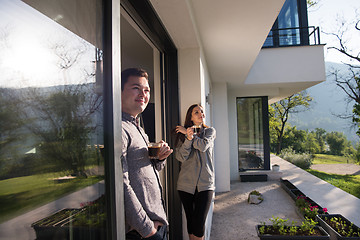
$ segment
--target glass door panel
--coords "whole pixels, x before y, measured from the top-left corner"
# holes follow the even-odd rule
[[[162,140],[166,141],[164,132],[166,128],[165,124],[164,107],[165,102],[162,98],[164,95],[163,91],[164,89],[162,78],[163,74],[162,72],[163,66],[162,59],[162,53],[157,49],[143,32],[134,22],[130,16],[124,11],[122,11],[121,22],[121,54],[122,70],[129,68],[141,68],[148,72],[149,78],[149,83],[151,91],[149,104],[141,115],[141,124],[149,137],[149,140],[153,142],[158,142]],[[159,172],[160,178],[163,189],[163,197],[167,202],[167,195],[166,168]]]
[[[100,0],[87,1],[73,0],[69,5],[61,1],[1,0],[0,45],[0,108],[0,224],[0,235],[6,239],[106,239],[106,215],[104,169],[103,99],[102,58],[102,4]]]
[[[263,122],[262,97],[256,97],[254,98],[237,98],[237,113],[238,145],[238,151],[239,171],[251,169],[264,169],[264,157]]]

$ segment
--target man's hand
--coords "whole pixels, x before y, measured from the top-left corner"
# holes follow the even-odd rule
[[[154,228],[153,228],[151,233],[144,238],[148,238],[156,234],[157,232],[158,227],[164,225],[160,222],[156,221],[154,221]]]
[[[162,140],[160,141],[161,145],[160,150],[158,157],[159,155],[159,160],[163,160],[167,158],[173,151],[168,145],[167,143]]]

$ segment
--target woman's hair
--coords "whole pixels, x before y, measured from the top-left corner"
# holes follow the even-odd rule
[[[199,104],[194,104],[190,106],[187,111],[185,119],[184,126],[186,128],[190,127],[194,125],[193,121],[191,120],[192,114],[194,108],[197,107],[204,108]],[[207,127],[203,124],[202,123],[203,127]]]
[[[188,108],[185,119],[184,126],[186,129],[194,125],[193,121],[191,120],[192,114],[194,108],[197,107],[204,108],[199,104],[193,104]],[[179,141],[184,142],[185,140],[185,135],[179,132],[176,137],[175,145],[176,147]],[[208,128],[208,126],[203,123],[202,122],[202,127],[204,128]]]

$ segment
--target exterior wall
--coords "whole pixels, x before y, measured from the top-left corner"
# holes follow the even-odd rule
[[[189,106],[195,103],[201,103],[201,88],[200,55],[200,48],[191,48],[189,49],[178,49],[179,75],[179,85],[180,107],[180,122],[181,126],[184,123],[186,112]]]
[[[312,45],[310,46],[300,46],[262,49],[250,71],[245,82],[244,88],[238,91],[238,96],[269,96],[269,103],[275,102],[290,95],[301,91],[326,80],[324,57],[324,45]]]
[[[219,83],[217,82],[212,84],[213,88],[213,108],[215,113],[213,117],[214,127],[216,128],[217,134],[214,151],[215,170],[216,192],[230,191],[230,162],[229,133],[234,131],[230,131],[228,119],[228,102],[227,83]]]
[[[187,110],[189,106],[195,103],[200,103],[204,107],[206,116],[205,120],[205,124],[212,126],[212,102],[207,100],[207,95],[209,100],[211,97],[211,81],[204,58],[201,52],[200,48],[188,48],[186,49],[178,49],[179,75],[179,85],[180,107],[180,124],[182,125],[184,122]],[[205,238],[206,240],[210,239],[211,226],[212,220],[214,202],[212,202],[206,221],[205,234]],[[186,217],[183,210],[182,218],[183,234],[183,240],[187,240],[188,236],[186,228]]]

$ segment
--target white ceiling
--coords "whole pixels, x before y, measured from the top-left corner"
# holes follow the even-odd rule
[[[227,82],[230,87],[243,85],[246,78],[272,26],[282,7],[284,0],[178,0],[150,0],[178,49],[200,47],[204,54],[211,79],[214,82]]]

